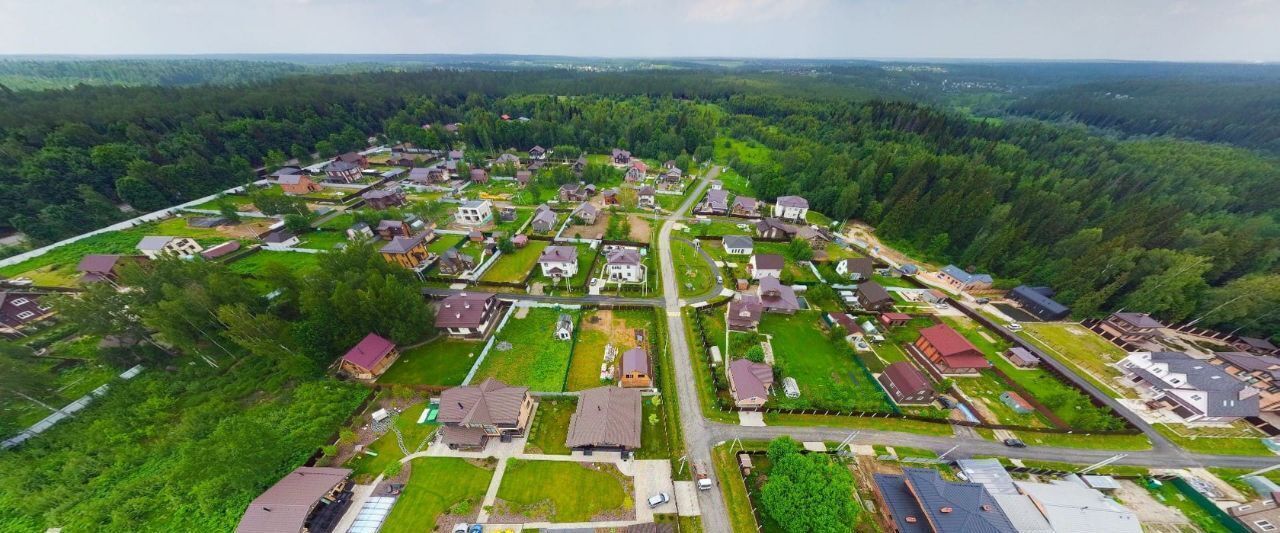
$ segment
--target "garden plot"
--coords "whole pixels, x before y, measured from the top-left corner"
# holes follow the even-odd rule
[[[617,351],[617,357],[612,364],[616,367],[620,362],[621,353],[638,346],[643,346],[646,350],[651,352],[654,312],[649,310],[598,310],[586,312],[583,317],[578,339],[573,352],[573,356],[568,378],[567,390],[578,391],[611,383],[614,380],[602,381],[600,377],[606,345],[612,345]],[[645,341],[642,345],[637,341],[635,331],[642,330]],[[651,362],[654,356],[650,353]]]
[[[420,457],[412,460],[407,467],[411,470],[408,482],[380,531],[387,533],[415,533],[425,531],[450,531],[455,523],[469,523],[474,521],[494,473],[494,468],[490,461],[440,457]]]
[[[713,288],[716,274],[701,254],[692,245],[682,241],[673,241],[671,251],[673,264],[679,285],[679,294],[683,297],[695,296],[707,293]]]
[[[319,259],[319,254],[282,251],[260,250],[236,260],[229,264],[230,271],[251,276],[257,275],[269,264],[280,264],[295,272],[317,267]]]
[[[545,241],[529,241],[525,247],[516,249],[511,253],[504,253],[499,258],[481,277],[481,281],[504,282],[508,283],[524,281],[527,275],[537,267],[537,261],[540,255],[549,243]]]
[[[576,409],[577,400],[574,396],[566,398],[546,398],[539,400],[534,419],[530,427],[526,444],[525,453],[557,455],[570,455],[570,450],[567,446],[567,436],[571,418]]]
[[[994,375],[984,372],[980,377],[962,377],[954,379],[954,384],[979,412],[981,418],[991,423],[1031,427],[1050,427],[1040,414],[1034,411],[1027,413],[1019,413],[999,399],[1002,393],[1011,390],[1004,382]]]
[[[1059,361],[1068,365],[1104,390],[1111,392],[1113,397],[1121,397],[1123,393],[1116,385],[1115,380],[1124,379],[1123,373],[1115,365],[1127,355],[1125,351],[1088,329],[1078,324],[1068,323],[1027,322],[1023,324],[1023,331],[1018,335],[1031,344],[1053,356]]]
[[[507,464],[490,520],[499,523],[524,523],[537,521],[560,522],[579,522],[635,519],[634,501],[636,497],[632,478],[624,475],[611,463],[585,463],[562,461],[539,461],[511,459]]]
[[[600,209],[593,224],[578,224],[574,223],[576,219],[570,216],[570,223],[560,235],[566,238],[589,239],[596,240],[604,238],[608,225],[612,215],[608,210]]]
[[[377,381],[382,384],[449,386],[459,385],[475,363],[484,346],[483,342],[479,341],[455,339],[443,336],[416,347],[402,350],[400,357]]]
[[[529,309],[527,315],[513,314],[501,331],[495,334],[496,340],[472,381],[476,383],[492,377],[516,386],[529,386],[533,391],[556,392],[563,391],[571,356],[572,340],[558,340],[554,334],[559,316],[566,313],[577,326],[579,312],[575,310],[537,307]]]
[[[802,311],[790,316],[766,313],[759,327],[760,333],[770,335],[775,359],[775,375],[795,378],[801,391],[800,398],[790,399],[778,394],[770,402],[781,408],[811,408],[885,411],[890,409],[880,389],[855,362],[853,351],[843,340],[831,340],[821,324],[820,312]]]

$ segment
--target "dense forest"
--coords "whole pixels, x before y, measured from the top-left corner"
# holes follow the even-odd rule
[[[118,215],[106,206],[116,201],[151,210],[249,180],[254,166],[291,157],[327,156],[364,146],[369,135],[437,147],[453,142],[488,149],[548,146],[599,152],[619,145],[650,158],[665,159],[687,154],[704,160],[714,153],[748,177],[761,198],[803,193],[816,208],[837,218],[856,217],[877,226],[885,239],[934,259],[991,271],[1008,283],[1050,283],[1082,317],[1121,307],[1143,309],[1169,320],[1197,319],[1267,335],[1280,329],[1280,314],[1265,314],[1280,301],[1280,225],[1276,222],[1280,167],[1276,160],[1238,149],[1167,139],[1117,141],[1084,129],[1025,119],[983,120],[918,104],[837,97],[830,79],[776,74],[733,76],[710,72],[584,74],[559,71],[493,72],[437,71],[292,78],[242,87],[158,88],[79,87],[74,90],[6,93],[0,99],[0,211],[14,214],[5,223],[42,242],[77,233]],[[463,122],[460,138],[444,138],[420,125]],[[528,117],[528,121],[501,121],[500,114]],[[753,142],[752,151],[732,139]],[[800,96],[811,87],[818,96]]]

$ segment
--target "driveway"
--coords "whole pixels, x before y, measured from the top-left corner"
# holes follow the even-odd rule
[[[625,462],[615,463],[623,474],[633,476],[635,492],[634,498],[635,502],[636,520],[643,522],[653,522],[653,514],[675,514],[677,510],[672,474],[671,464],[670,460],[636,460]],[[648,498],[661,492],[666,493],[672,500],[651,510],[647,503]]]

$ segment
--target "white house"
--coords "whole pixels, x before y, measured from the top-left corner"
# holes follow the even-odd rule
[[[758,280],[767,277],[780,278],[782,270],[785,266],[785,260],[782,255],[772,254],[756,254],[751,257],[749,264],[749,268],[752,279]]]
[[[754,245],[751,237],[739,235],[727,235],[722,238],[722,246],[726,253],[732,255],[751,255],[754,249]]]
[[[467,201],[460,205],[455,214],[455,220],[460,224],[472,226],[477,226],[485,224],[491,221],[493,217],[492,204],[489,200],[474,200]]]
[[[558,319],[554,334],[555,338],[559,340],[566,341],[571,339],[574,327],[574,323],[571,316],[567,314],[561,314]]]
[[[1243,417],[1257,416],[1259,412],[1259,390],[1236,378],[1215,365],[1179,352],[1132,352],[1118,364],[1134,387],[1150,396],[1152,401],[1162,401],[1177,415],[1187,422],[1230,422]]]
[[[606,253],[606,261],[604,269],[604,277],[609,281],[613,282],[638,283],[644,281],[646,276],[646,269],[641,256],[635,249],[618,247]]]
[[[777,198],[772,211],[773,217],[788,221],[799,222],[805,221],[807,213],[809,209],[809,203],[805,198],[798,196],[783,196]]]
[[[146,236],[138,243],[137,248],[143,255],[150,259],[157,259],[163,256],[188,257],[203,251],[203,249],[194,239],[185,237],[159,236]]]
[[[578,265],[577,248],[572,246],[565,246],[553,245],[545,248],[539,258],[538,263],[544,276],[555,278],[572,278],[578,273]]]

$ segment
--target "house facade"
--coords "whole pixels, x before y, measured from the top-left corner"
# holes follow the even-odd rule
[[[410,270],[417,270],[429,264],[432,255],[427,249],[426,245],[434,234],[428,230],[409,237],[395,237],[379,249],[380,254],[388,263],[395,264]]]
[[[449,249],[442,253],[439,259],[437,267],[440,273],[449,276],[456,276],[461,275],[475,268],[476,265],[475,260],[471,255],[458,252],[456,249]]]
[[[1123,359],[1118,365],[1133,386],[1150,398],[1148,406],[1166,408],[1186,422],[1231,422],[1240,418],[1257,416],[1260,410],[1259,391],[1226,372],[1221,367],[1180,352],[1133,352]]]
[[[919,330],[920,336],[912,345],[922,353],[940,374],[976,374],[982,369],[991,367],[991,364],[977,348],[960,334],[943,323]]]
[[[406,204],[406,197],[404,192],[398,187],[391,188],[371,191],[361,194],[367,206],[373,209],[382,210],[400,206]]]
[[[376,232],[379,237],[384,240],[390,240],[396,237],[406,237],[412,234],[409,224],[400,220],[381,220],[376,228]]]
[[[799,300],[791,286],[784,285],[777,277],[765,277],[760,280],[758,288],[758,295],[764,311],[787,314],[792,314],[800,309]]]
[[[766,218],[756,222],[756,233],[758,237],[766,239],[779,240],[788,240],[792,238],[796,235],[796,229],[776,218]]]
[[[1272,412],[1280,412],[1280,357],[1272,356],[1259,356],[1244,352],[1218,352],[1210,359],[1208,363],[1219,366],[1227,373],[1251,386],[1259,391],[1259,407],[1261,411]]]
[[[34,293],[11,291],[0,291],[0,333],[8,334],[15,333],[31,324],[47,318],[54,314],[52,308],[41,304],[41,294]]]
[[[767,401],[774,382],[773,369],[770,365],[763,363],[758,363],[745,359],[735,359],[728,364],[727,373],[731,394],[738,408],[758,408],[763,406]]]
[[[993,285],[993,279],[988,274],[978,274],[970,273],[954,265],[947,265],[937,275],[938,279],[957,290],[964,291],[988,289]]]
[[[543,204],[535,208],[534,214],[530,223],[530,227],[536,232],[541,233],[546,233],[554,230],[555,226],[558,221],[558,216],[549,206]]]
[[[695,213],[705,215],[724,215],[729,212],[728,191],[724,190],[708,190],[702,202],[699,203],[695,209]]]
[[[539,258],[538,263],[544,276],[552,278],[571,278],[577,275],[578,267],[577,247],[571,246],[552,245],[545,248]]]
[[[864,310],[876,312],[891,311],[894,307],[894,301],[885,288],[876,282],[870,281],[866,281],[858,285],[856,292],[857,301]]]
[[[656,206],[656,192],[654,188],[646,185],[639,188],[637,194],[637,202],[640,207],[652,208]]]
[[[1126,342],[1137,343],[1149,340],[1159,335],[1159,329],[1164,326],[1158,321],[1144,313],[1117,312],[1107,317],[1099,325],[1103,330]]]
[[[647,353],[642,347],[635,347],[623,353],[619,382],[622,387],[633,388],[648,388],[653,386],[652,371]]]
[[[752,279],[758,280],[769,277],[776,278],[780,278],[782,271],[785,266],[785,260],[782,255],[772,254],[754,254],[749,261],[749,269]]]
[[[352,183],[360,180],[362,175],[362,168],[356,164],[340,160],[336,160],[323,167],[328,181],[340,183]]]
[[[635,249],[618,247],[606,253],[606,262],[604,268],[604,275],[607,280],[614,282],[639,283],[645,281],[646,271],[642,256]]]
[[[1048,287],[1040,286],[1036,287],[1021,285],[1010,291],[1008,298],[1019,303],[1023,309],[1043,320],[1052,321],[1061,320],[1067,317],[1070,311],[1068,307],[1052,299],[1054,291]]]
[[[763,305],[758,296],[749,294],[741,294],[726,306],[726,323],[729,329],[736,331],[752,331],[757,328],[763,314]]]
[[[743,217],[756,218],[760,216],[759,204],[758,200],[752,197],[742,196],[739,195],[734,198],[730,208],[730,215]]]
[[[356,379],[365,380],[374,380],[379,376],[397,360],[400,355],[394,343],[374,333],[369,333],[365,338],[347,352],[340,361],[339,369]]]
[[[474,226],[480,226],[493,221],[493,214],[492,203],[488,200],[470,200],[460,204],[455,213],[455,221],[461,225]]]
[[[908,362],[900,361],[887,365],[877,379],[896,404],[904,405],[925,405],[930,404],[936,399],[937,395],[932,385],[926,376],[919,370]]]
[[[195,239],[186,237],[156,236],[146,236],[138,243],[137,248],[142,255],[153,260],[166,256],[177,257],[188,257],[200,253],[204,249]]]
[[[798,196],[782,196],[777,198],[773,207],[772,212],[773,217],[783,220],[795,222],[802,222],[806,220],[807,213],[809,209],[809,203],[805,198]]]
[[[722,238],[721,244],[726,253],[732,255],[752,255],[754,252],[754,244],[752,239],[748,236],[736,235],[727,235]]]
[[[864,257],[845,259],[837,262],[835,268],[837,274],[855,281],[866,280],[870,279],[874,271],[874,263],[872,259]]]
[[[104,281],[112,283],[118,282],[121,269],[124,265],[131,263],[142,263],[149,260],[143,256],[132,256],[91,254],[84,257],[75,269],[81,274],[80,283],[90,283]]]
[[[478,385],[455,387],[442,392],[437,420],[441,425],[441,441],[452,449],[482,449],[491,438],[507,439],[523,436],[527,429],[535,403],[527,387],[514,387],[493,378],[489,378]]]
[[[584,225],[591,225],[595,223],[599,215],[599,211],[594,205],[584,202],[575,209],[572,216],[579,220]]]

